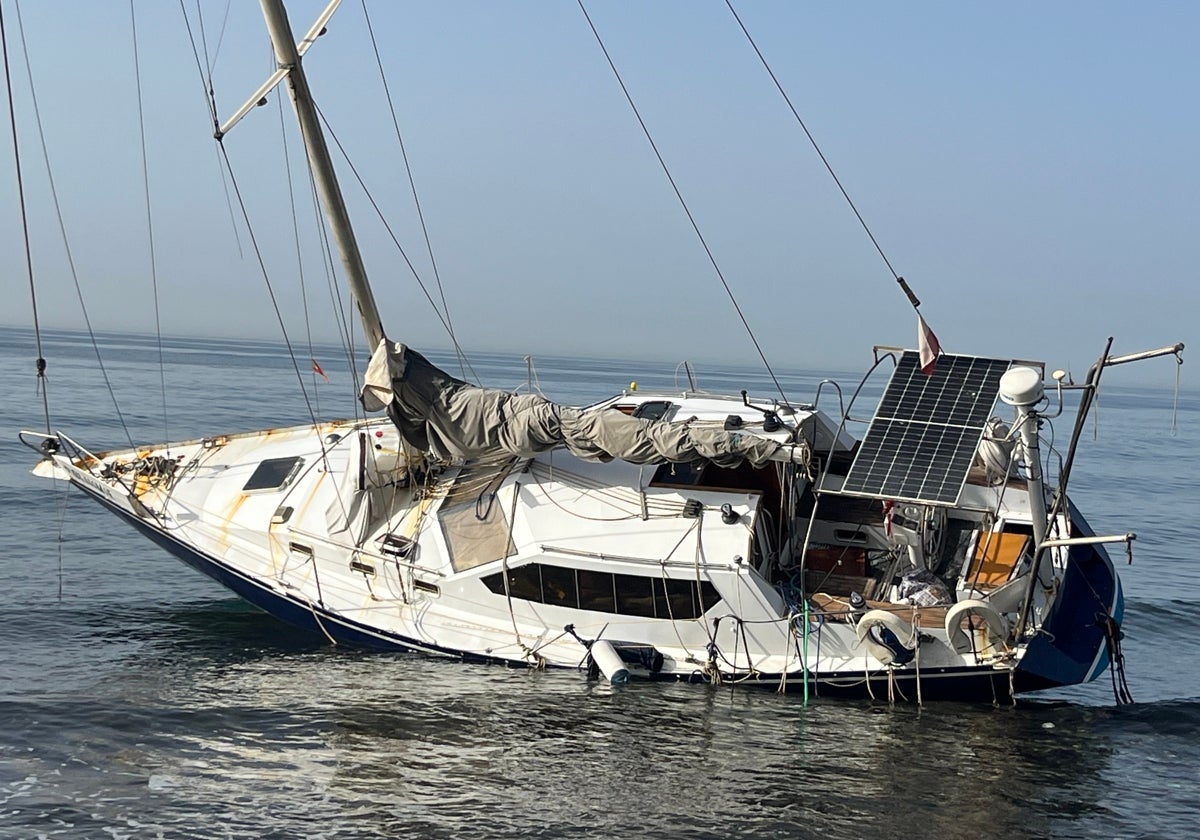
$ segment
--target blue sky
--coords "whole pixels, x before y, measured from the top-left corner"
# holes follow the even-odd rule
[[[1200,5],[1189,3],[739,3],[734,4],[892,262],[923,301],[922,311],[948,351],[1042,359],[1081,374],[1113,334],[1117,353],[1196,339],[1200,308],[1200,111],[1197,106]],[[755,364],[757,356],[574,2],[375,3],[369,5],[454,321],[466,349]],[[914,345],[916,319],[722,2],[589,2],[588,8],[767,356],[780,367],[861,369],[873,343]],[[99,328],[145,331],[154,325],[127,2],[27,2],[22,11],[51,160],[89,312]],[[245,231],[239,256],[196,68],[177,3],[136,3],[163,330],[170,334],[280,337]],[[347,0],[305,62],[317,99],[423,277],[433,281],[357,0]],[[276,96],[225,140],[291,334],[305,334]],[[82,323],[49,202],[11,0],[5,0],[43,323],[70,328]],[[417,347],[445,348],[449,339],[343,164],[338,162],[387,331]],[[257,3],[233,3],[214,74],[219,110],[228,116],[269,72],[269,53]],[[11,164],[0,209],[3,260],[0,323],[28,325],[29,311]],[[297,180],[311,327],[319,339],[335,335],[307,186]],[[226,3],[201,3],[211,53]],[[294,29],[304,31],[321,6],[291,3]],[[290,109],[286,115],[293,174],[302,167]],[[1164,362],[1142,375],[1171,380],[1174,367]]]

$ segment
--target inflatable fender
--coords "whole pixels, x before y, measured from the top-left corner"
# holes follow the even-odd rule
[[[982,620],[992,644],[1006,645],[1009,630],[1008,623],[996,610],[984,601],[973,599],[969,599],[957,603],[946,612],[945,628],[949,642],[954,650],[960,654],[970,653],[973,649],[972,639],[961,627],[968,618]]]
[[[911,660],[911,653],[907,656],[901,655],[906,651],[915,651],[919,641],[918,636],[912,625],[896,614],[882,609],[874,609],[865,613],[857,622],[856,631],[859,642],[866,647],[869,653],[883,665],[903,664]],[[882,641],[881,634],[877,635],[871,632],[877,628],[889,631],[899,645],[899,649],[895,649]]]

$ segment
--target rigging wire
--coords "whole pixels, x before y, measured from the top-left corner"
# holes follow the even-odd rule
[[[313,405],[305,388],[303,377],[266,265],[265,260],[250,222],[249,213],[239,187],[223,142],[217,140],[223,160],[228,170],[228,174],[243,217],[262,277],[266,286],[298,383],[314,430],[319,426]],[[316,435],[325,469],[329,471],[328,451],[324,437],[320,435]],[[318,579],[318,598],[321,584]],[[341,499],[339,494],[338,499],[340,505]]]
[[[447,328],[457,355],[461,374],[466,378],[466,359],[455,334],[448,305],[424,215],[415,184],[415,180],[399,125],[398,120],[365,0],[361,0],[363,13],[396,136],[408,178],[416,210],[439,294]]]
[[[204,21],[200,0],[196,1],[196,13],[201,42],[205,59],[201,65],[184,0],[180,0],[180,7],[187,29],[200,77],[206,88],[206,101],[215,130],[219,128],[217,106],[215,100],[215,89],[212,76],[223,38],[232,0],[228,0],[222,22],[215,51],[210,58]],[[214,149],[215,160],[226,202],[230,222],[238,252],[239,259],[244,259],[244,252],[228,187],[218,150]]]
[[[204,89],[205,100],[215,132],[219,131],[219,121],[211,75],[211,68],[207,56],[207,43],[204,35],[203,18],[198,0],[197,7],[198,26],[201,33],[201,39],[204,44],[205,60],[201,60],[200,53],[190,17],[185,5],[185,0],[179,0],[180,10],[188,36],[199,78]],[[210,67],[206,73],[206,65]],[[221,154],[218,152],[218,162]]]
[[[209,58],[202,11],[198,1],[197,6],[198,27],[205,57],[201,60],[200,50],[184,0],[180,0],[180,9],[188,35],[198,75],[205,90],[205,97],[215,134],[219,129],[219,119],[215,97],[215,89],[212,77],[212,70],[215,65],[216,54]],[[244,255],[229,188],[231,181],[237,192],[236,182],[227,156],[222,160],[225,151],[223,145],[218,142],[215,152],[232,225],[240,257]],[[238,199],[249,233],[265,278],[266,272],[251,229],[247,211],[238,191]],[[230,6],[227,4],[222,23],[216,51],[219,52],[229,14]],[[284,338],[294,365],[298,365],[288,336],[284,328]],[[304,299],[306,327],[309,327],[307,300],[306,295]],[[299,376],[300,384],[307,404],[308,396],[305,390],[302,376]],[[310,404],[309,413],[315,426],[317,419]],[[275,303],[274,293],[267,278],[268,287],[273,303]],[[282,317],[276,304],[276,314],[283,328]],[[335,308],[344,326],[344,318],[339,307]],[[326,233],[326,241],[322,244],[327,255],[329,250]],[[310,183],[315,197],[315,187],[310,171]],[[286,153],[286,134],[284,134],[285,160],[289,160]],[[289,195],[292,195],[291,177],[289,173]],[[309,346],[311,355],[312,344],[310,331],[309,336]],[[351,370],[355,369],[351,358]],[[293,195],[293,218],[295,216]],[[290,162],[287,168],[290,174]],[[302,278],[302,295],[303,293],[303,276]],[[324,230],[323,225],[319,229]]]
[[[655,155],[720,281],[785,405],[791,405],[778,379],[718,263],[710,247],[657,146],[606,46],[584,5],[583,0],[577,0],[579,6],[618,83]]]
[[[360,379],[358,372],[358,363],[354,352],[353,323],[347,304],[343,299],[341,284],[337,282],[334,260],[334,249],[330,241],[330,233],[323,220],[319,204],[319,197],[315,180],[311,170],[307,170],[309,176],[310,196],[317,229],[320,233],[319,241],[322,255],[322,263],[340,341],[347,360],[348,369],[351,373],[352,397],[351,402],[355,408],[355,416],[361,418],[365,416],[359,397]]]
[[[119,422],[131,448],[135,446],[111,382],[88,312],[68,236],[53,174],[35,86],[33,82],[33,71],[25,36],[19,1],[15,5],[18,36],[30,85],[30,94],[34,117],[46,171],[50,197],[57,219],[65,256],[80,305],[84,321],[97,362]]]
[[[143,98],[134,0],[130,0],[130,16],[139,130],[141,150],[142,171],[151,276],[163,415],[164,445],[168,445],[170,441],[165,366],[162,337],[156,254],[150,192],[148,158],[144,117]]]
[[[238,201],[238,205],[241,210],[242,220],[246,225],[246,230],[254,250],[254,254],[258,261],[258,268],[262,274],[271,303],[275,311],[275,316],[283,336],[283,341],[288,349],[288,354],[300,386],[300,393],[303,398],[314,428],[318,425],[317,417],[304,385],[304,375],[300,371],[300,364],[296,359],[295,350],[288,334],[287,325],[283,323],[283,314],[275,294],[275,288],[271,286],[271,279],[262,252],[258,246],[258,242],[250,222],[250,212],[246,207],[246,202],[241,196],[241,191],[233,171],[233,165],[229,160],[229,154],[221,140],[217,135],[217,147],[218,157],[224,164],[224,171],[221,175],[228,174],[229,184],[233,186],[234,195]],[[184,0],[180,0],[180,10],[184,15],[188,37],[192,45],[192,55],[196,62],[197,71],[203,84],[206,77],[204,62],[200,61],[199,51],[196,46],[196,37],[193,33],[191,22],[188,18]],[[215,131],[220,130],[220,124],[217,117],[216,98],[212,92],[212,87],[210,83],[204,87],[209,98],[209,111]],[[320,442],[320,451],[328,469],[328,453],[325,449],[324,439],[318,438]],[[143,151],[145,146],[143,141]]]
[[[316,406],[316,412],[320,413],[319,394],[317,382],[317,365],[313,346],[311,324],[307,295],[304,268],[292,171],[288,143],[282,96],[276,96],[280,125],[280,135],[282,144],[295,248],[295,254],[305,326],[308,353],[313,362],[312,375],[311,379]]]
[[[318,425],[315,413],[304,385],[303,378],[282,314],[261,250],[257,244],[257,239],[250,224],[248,209],[243,198],[226,149],[222,143],[217,141],[228,172],[229,177],[246,225],[259,267],[291,360],[299,382],[304,400],[314,427]]]
[[[334,248],[330,241],[330,232],[323,215],[315,175],[310,167],[305,166],[308,176],[310,196],[315,228],[320,234],[319,242],[322,250],[323,266],[339,333],[351,375],[352,395],[351,403],[355,406],[355,416],[360,418],[365,416],[359,397],[360,383],[354,349],[354,337],[353,326],[355,319],[351,317],[347,303],[343,300],[341,284],[337,282],[334,252]],[[305,154],[308,155],[308,139],[304,132],[300,132],[301,140],[305,147]]]
[[[732,0],[725,0],[726,4],[738,25],[808,139],[810,143],[841,193],[889,271],[905,293],[914,309],[919,311],[920,302],[913,294],[902,277],[897,272],[828,160],[822,151],[773,70],[733,6]]]
[[[314,408],[304,384],[304,380],[266,265],[251,224],[248,209],[243,198],[223,141],[218,137],[217,144],[222,158],[228,171],[228,176],[239,205],[264,283],[267,289],[300,389],[314,431],[318,430],[319,425]],[[320,456],[326,472],[331,472],[327,442],[323,435],[317,434],[316,439],[320,448]],[[314,558],[313,567],[319,604],[323,606],[320,578],[317,574],[317,566]],[[343,518],[348,520],[345,504],[339,491],[335,495],[341,510]]]
[[[319,106],[314,101],[314,107],[325,130],[340,152],[394,244],[435,313],[470,372],[478,381],[478,375],[462,352],[453,331],[402,245],[385,216],[376,200]]]
[[[22,170],[19,149],[15,107],[10,68],[7,33],[4,25],[3,6],[0,3],[0,40],[2,44],[5,78],[16,174],[27,273],[30,292],[37,358],[35,363],[38,391],[42,398],[47,434],[52,434],[45,373],[46,363],[42,349],[40,326],[33,270],[31,245],[29,231]]]
[[[208,82],[211,89],[212,85],[212,72],[215,67],[222,46],[232,4],[232,0],[227,0],[218,33],[216,45],[210,59],[208,51],[207,41],[204,36],[203,19],[199,0],[197,0],[197,14],[201,24],[201,31],[208,72]]]

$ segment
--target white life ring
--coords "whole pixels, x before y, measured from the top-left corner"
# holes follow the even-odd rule
[[[989,483],[993,485],[1003,483],[1013,469],[1013,457],[1014,441],[1009,438],[1010,428],[998,417],[992,417],[986,423],[984,433],[978,448],[978,459],[985,468]]]
[[[884,665],[890,665],[896,659],[896,653],[870,633],[876,626],[882,626],[889,630],[903,646],[909,650],[915,650],[919,641],[917,633],[914,627],[895,613],[880,609],[874,609],[865,613],[857,622],[856,631],[859,642],[865,646],[872,656]]]
[[[993,645],[997,644],[1007,647],[1006,641],[1009,630],[1008,622],[992,607],[984,601],[973,599],[958,602],[946,612],[945,628],[949,642],[955,651],[960,654],[966,654],[973,650],[972,638],[961,627],[968,617],[982,619],[986,626],[987,636]]]

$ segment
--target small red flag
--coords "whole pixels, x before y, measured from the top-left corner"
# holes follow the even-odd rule
[[[330,380],[328,376],[323,370],[316,360],[312,358],[312,370],[314,373],[323,377],[326,382],[329,382]]]
[[[933,373],[937,357],[941,352],[940,344],[936,336],[918,312],[918,347],[921,370],[927,376]]]

